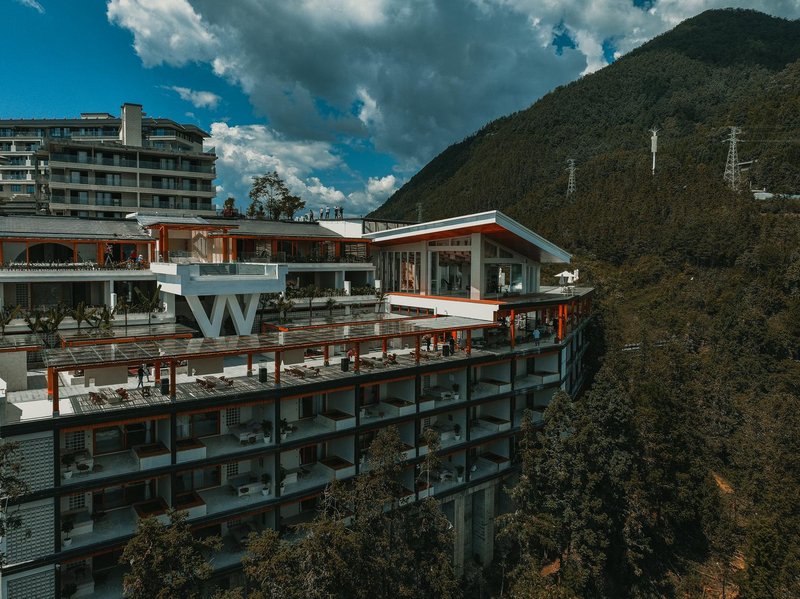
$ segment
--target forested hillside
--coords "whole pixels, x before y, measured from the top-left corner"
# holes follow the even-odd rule
[[[592,386],[575,402],[563,395],[548,409],[544,431],[529,430],[521,447],[523,477],[512,493],[519,507],[500,527],[498,564],[475,581],[474,596],[485,596],[484,588],[503,589],[515,597],[800,597],[800,226],[798,200],[755,201],[747,190],[735,194],[722,183],[728,125],[744,129],[740,161],[757,161],[742,174],[752,185],[775,193],[800,194],[800,25],[750,11],[709,11],[678,26],[599,72],[550,93],[525,111],[497,120],[434,159],[377,211],[376,216],[414,219],[419,201],[426,220],[497,207],[572,252],[584,280],[597,288],[595,349],[598,366]],[[657,174],[650,175],[649,127],[660,128]],[[566,158],[577,159],[577,194],[567,198]],[[622,344],[641,341],[639,352],[621,352]]]

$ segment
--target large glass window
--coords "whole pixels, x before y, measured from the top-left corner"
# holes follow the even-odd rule
[[[219,486],[221,482],[219,466],[207,467],[209,468],[197,469],[192,471],[179,473],[176,477],[177,484],[176,488],[177,492],[182,492],[194,490],[200,490]]]
[[[486,293],[489,295],[496,295],[500,296],[510,294],[518,294],[523,292],[523,272],[521,264],[491,264],[486,266]]]
[[[433,295],[441,295],[469,297],[471,282],[471,252],[467,249],[435,250],[430,253],[430,288],[429,292]]]

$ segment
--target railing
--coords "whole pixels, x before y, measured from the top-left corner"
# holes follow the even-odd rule
[[[284,252],[278,252],[273,255],[268,252],[243,252],[238,254],[237,260],[241,262],[249,262],[266,263],[270,262],[281,263],[371,263],[371,256],[319,256],[313,255],[309,256],[289,255]]]
[[[212,173],[214,172],[212,165],[171,164],[162,166],[162,163],[143,160],[140,160],[139,164],[139,168],[160,170],[181,171],[191,172]]]
[[[87,157],[86,159],[80,160],[74,155],[53,153],[50,158],[51,162],[55,161],[60,162],[65,162],[79,164],[91,164],[109,166],[127,167],[129,168],[138,166],[136,160],[124,159],[115,160],[107,158]]]
[[[91,261],[85,261],[76,263],[64,262],[36,262],[30,263],[20,262],[0,263],[0,270],[15,271],[48,270],[73,271],[88,271],[108,269],[109,270],[149,270],[149,262],[134,262],[130,261],[116,262],[111,262],[107,264],[103,264]]]

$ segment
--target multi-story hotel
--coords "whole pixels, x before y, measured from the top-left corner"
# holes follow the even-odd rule
[[[194,125],[180,123],[167,119],[145,117],[141,105],[125,103],[118,118],[106,113],[83,113],[78,119],[26,119],[0,120],[0,214],[32,213],[39,209],[60,215],[120,218],[133,211],[213,216],[216,210],[212,202],[215,195],[215,153],[203,150],[203,140],[210,135]]]
[[[0,219],[0,299],[34,308],[59,303],[115,304],[137,287],[151,295],[159,284],[162,301],[153,315],[117,312],[112,328],[81,326],[66,317],[55,340],[23,332],[21,322],[8,324],[0,341],[0,376],[3,382],[0,430],[3,441],[18,443],[29,493],[4,507],[20,516],[22,524],[3,539],[2,596],[11,599],[69,596],[118,597],[124,570],[118,557],[141,517],[165,518],[170,507],[185,513],[196,535],[221,535],[225,546],[213,557],[214,585],[236,584],[247,535],[271,527],[291,534],[292,526],[313,517],[320,493],[331,480],[358,476],[377,430],[396,426],[404,444],[403,501],[412,502],[434,494],[455,529],[454,561],[458,569],[475,555],[486,564],[493,558],[494,515],[508,508],[501,487],[514,470],[515,440],[525,409],[539,416],[558,388],[575,395],[582,385],[592,289],[575,286],[565,273],[557,286],[540,285],[540,265],[570,262],[568,253],[502,214],[494,211],[431,222],[411,224],[348,220],[297,223],[157,217],[98,222],[40,217]],[[262,294],[313,287],[330,289],[322,297],[299,299],[287,314],[285,302],[261,323],[258,311]],[[420,473],[426,427],[438,431],[442,464],[431,478]],[[136,371],[144,363],[153,373],[138,389]]]

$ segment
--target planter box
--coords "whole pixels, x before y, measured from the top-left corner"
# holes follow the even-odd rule
[[[394,417],[414,414],[416,411],[416,407],[414,403],[396,398],[387,398],[387,399],[379,403],[377,408],[378,412],[384,412],[387,416]]]
[[[206,446],[196,439],[185,439],[177,442],[176,462],[180,463],[206,458],[207,452]]]
[[[327,412],[321,413],[316,416],[315,421],[319,424],[333,431],[339,431],[355,427],[356,421],[355,416],[346,413],[338,410],[330,410]]]
[[[511,422],[507,420],[488,415],[484,415],[479,417],[481,427],[494,432],[500,432],[510,430],[511,426]]]
[[[135,459],[138,461],[139,469],[142,470],[164,466],[168,466],[171,461],[171,452],[161,443],[135,447],[131,450]]]

